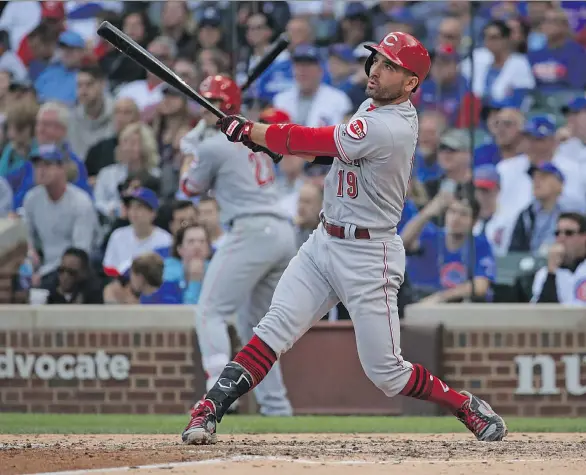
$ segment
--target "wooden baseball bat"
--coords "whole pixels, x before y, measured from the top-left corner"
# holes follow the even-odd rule
[[[103,38],[123,54],[131,59],[148,71],[179,91],[189,98],[195,101],[219,118],[223,118],[227,115],[217,108],[185,82],[185,81],[153,55],[108,21],[104,21],[99,27],[97,31],[98,35]],[[261,146],[262,151],[271,157],[274,163],[279,163],[283,156],[273,152]]]

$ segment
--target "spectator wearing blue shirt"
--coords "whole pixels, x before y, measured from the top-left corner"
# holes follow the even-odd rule
[[[41,106],[37,114],[35,129],[35,139],[33,143],[31,157],[38,147],[44,145],[58,145],[67,157],[68,181],[92,196],[92,191],[88,181],[87,171],[84,164],[71,150],[66,142],[66,138],[69,125],[69,111],[66,106],[57,102],[47,102]],[[14,190],[14,205],[16,209],[22,206],[24,195],[35,185],[34,178],[34,170],[32,164],[27,159],[22,167],[6,176]]]
[[[420,89],[416,92],[413,101],[418,110],[423,111],[432,109],[442,112],[451,126],[459,127],[467,125],[470,108],[469,101],[472,100],[467,81],[459,71],[458,64],[460,58],[454,47],[443,43],[437,47],[433,54],[432,68],[428,77],[422,84]]]
[[[353,53],[353,49],[346,44],[338,43],[329,47],[328,69],[331,79],[331,85],[339,89],[348,94],[353,89],[354,85],[350,79],[356,68],[356,62]]]
[[[428,181],[437,179],[442,176],[443,171],[437,161],[437,156],[440,139],[446,128],[446,121],[444,116],[441,112],[432,110],[423,111],[419,116],[419,136],[415,156],[414,174],[420,182],[424,183]]]
[[[483,235],[471,237],[472,228],[479,215],[480,206],[476,200],[460,192],[455,193],[441,192],[408,223],[401,234],[406,249],[409,253],[406,270],[410,277],[413,288],[427,296],[420,302],[427,303],[457,302],[469,299],[476,301],[486,301],[492,299],[491,284],[495,278],[495,261],[489,244]],[[432,224],[430,220],[443,214],[444,209],[446,226],[442,229]],[[472,264],[473,271],[473,283],[469,278],[469,269]]]
[[[59,35],[59,60],[49,65],[39,76],[35,82],[35,86],[40,102],[55,101],[59,101],[71,106],[75,105],[76,101],[77,83],[77,73],[82,64],[83,57],[85,52],[85,43],[81,35],[73,31],[65,31]]]
[[[6,111],[6,119],[5,123],[9,142],[4,147],[0,156],[0,177],[5,177],[23,167],[31,151],[35,127],[35,123],[38,107],[35,103],[28,101],[29,102],[14,103],[9,106]]]
[[[163,283],[163,273],[164,265],[163,260],[157,253],[151,252],[140,255],[133,260],[130,271],[129,289],[132,295],[125,303],[132,303],[132,297],[137,300],[139,304],[182,304],[182,293],[179,285],[175,282]]]
[[[185,227],[180,228],[174,240],[171,255],[164,260],[163,284],[178,286],[182,292],[182,304],[198,304],[203,278],[212,254],[212,250],[208,234],[203,226],[191,224]]]
[[[582,92],[586,85],[586,51],[582,46],[570,38],[570,29],[566,13],[562,10],[552,9],[546,13],[542,29],[547,38],[546,46],[538,50],[530,52],[528,56],[536,81],[536,87],[541,93],[546,93],[570,89]]]
[[[476,167],[488,164],[495,165],[504,159],[512,158],[524,152],[526,144],[525,137],[523,133],[524,125],[524,117],[521,112],[517,109],[507,107],[499,110],[496,114],[493,121],[492,126],[494,130],[494,142],[483,144],[475,148],[474,155],[474,166]]]

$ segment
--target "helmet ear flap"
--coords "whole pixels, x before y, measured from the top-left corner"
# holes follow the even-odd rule
[[[375,52],[372,52],[365,62],[365,71],[367,76],[369,76],[372,65],[374,60]]]

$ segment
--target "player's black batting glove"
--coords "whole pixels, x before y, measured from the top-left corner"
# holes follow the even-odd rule
[[[250,141],[249,135],[252,128],[252,122],[244,117],[237,115],[230,115],[218,120],[217,124],[221,130],[227,137],[229,141],[234,142]]]

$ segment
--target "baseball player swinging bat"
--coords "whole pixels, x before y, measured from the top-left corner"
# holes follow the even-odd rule
[[[234,401],[264,382],[282,355],[333,306],[341,301],[348,310],[354,327],[359,359],[367,376],[388,397],[399,395],[432,402],[450,411],[481,441],[501,441],[508,433],[505,421],[482,399],[466,391],[457,392],[422,365],[404,360],[401,350],[397,295],[404,278],[405,249],[397,228],[408,192],[418,134],[418,115],[411,101],[412,95],[429,74],[431,63],[428,51],[414,36],[401,32],[390,32],[379,43],[365,46],[371,53],[364,67],[369,79],[365,90],[367,97],[348,123],[321,127],[309,127],[293,124],[272,124],[253,123],[235,113],[219,121],[221,133],[231,142],[251,141],[282,154],[335,157],[324,182],[324,196],[319,225],[288,265],[276,287],[267,313],[254,328],[254,335],[236,356],[225,366],[216,382],[208,391],[204,400],[196,405],[181,438],[186,444],[206,444],[216,442],[216,427]],[[353,390],[349,381],[348,392]]]
[[[163,81],[176,89],[191,99],[197,102],[203,107],[214,114],[218,118],[223,118],[227,115],[212,104],[192,88],[173,71],[122,31],[107,21],[103,21],[97,31],[98,35],[107,41],[118,50],[157,77]],[[272,159],[274,163],[279,163],[283,155],[272,152],[264,147],[261,147],[256,149],[263,152]],[[280,41],[276,46],[283,47]],[[255,74],[259,75],[263,72],[260,70]],[[268,66],[267,62],[264,67]]]

